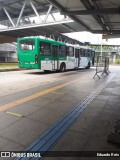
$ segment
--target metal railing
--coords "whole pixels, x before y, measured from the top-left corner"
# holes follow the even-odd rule
[[[103,54],[105,52],[106,53],[110,53],[114,52],[119,53],[120,52],[120,48],[112,48],[110,49],[102,49],[102,50]],[[101,49],[95,49],[95,52],[99,52],[100,54],[101,50]]]
[[[96,72],[93,78],[95,78],[96,75],[99,79],[101,77],[97,74],[101,73],[101,75],[105,74],[108,75],[110,73],[109,68],[109,57],[101,56],[97,56],[96,59]]]

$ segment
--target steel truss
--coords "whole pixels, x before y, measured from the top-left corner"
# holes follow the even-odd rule
[[[47,39],[52,39],[56,41],[61,41],[62,42],[71,44],[76,45],[84,46],[85,44],[77,40],[71,38],[62,34],[47,34],[43,36]]]
[[[10,14],[6,8],[6,6],[1,6],[1,10],[2,8],[8,19],[9,20],[6,20],[0,21],[0,25],[1,25],[0,29],[1,33],[3,31],[16,29],[27,28],[27,27],[29,28],[37,26],[47,26],[56,24],[60,24],[64,26],[65,27],[67,27],[63,24],[65,23],[72,22],[74,21],[69,18],[70,17],[63,16],[63,19],[59,20],[58,20],[56,16],[55,18],[52,12],[51,14],[51,11],[53,7],[53,6],[54,5],[50,4],[47,12],[44,18],[44,20],[41,19],[41,14],[40,16],[32,0],[25,0],[23,4],[22,5],[21,12],[20,10],[19,17],[17,18],[12,18]],[[35,14],[35,18],[36,16],[38,20],[37,24],[33,19],[33,21],[29,19],[34,17],[33,15],[31,16],[22,16],[24,12],[25,8],[29,3],[30,5],[33,10]],[[52,17],[52,21],[48,21],[48,18],[50,14]],[[72,29],[73,31],[75,30],[73,29]],[[59,13],[59,10],[58,11]]]
[[[109,53],[120,53],[120,45],[102,45],[102,52]],[[90,44],[90,46],[89,44],[90,48],[94,48],[95,50],[95,52],[99,52],[100,54],[101,50],[101,45]]]

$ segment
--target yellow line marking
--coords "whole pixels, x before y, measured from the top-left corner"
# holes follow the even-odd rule
[[[14,115],[20,117],[24,116],[23,115],[12,112],[5,112],[12,115]]]
[[[64,93],[55,92],[51,92],[51,93],[56,94],[60,94],[64,95]]]
[[[29,101],[39,97],[49,93],[61,88],[62,88],[74,82],[80,80],[78,79],[62,84],[49,89],[47,89],[37,93],[30,96],[28,96],[24,98],[14,101],[4,105],[0,106],[0,112],[4,111],[15,106],[22,104]]]

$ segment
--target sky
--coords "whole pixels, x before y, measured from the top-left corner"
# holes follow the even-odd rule
[[[78,40],[82,42],[90,42],[92,44],[102,44],[100,43],[104,44],[119,45],[120,45],[120,38],[116,38],[108,39],[106,42],[106,39],[102,39],[102,35],[100,34],[93,34],[89,32],[76,32],[72,33],[64,34],[70,37]]]

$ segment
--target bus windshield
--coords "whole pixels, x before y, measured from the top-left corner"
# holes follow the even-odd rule
[[[22,50],[34,50],[35,44],[35,40],[21,40],[19,43],[19,49]]]

